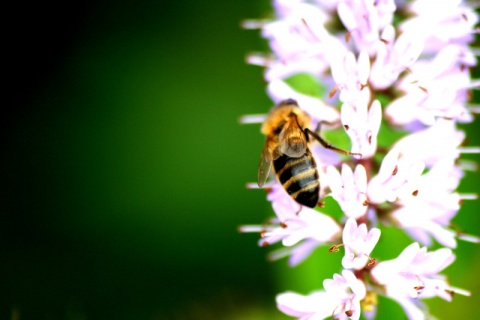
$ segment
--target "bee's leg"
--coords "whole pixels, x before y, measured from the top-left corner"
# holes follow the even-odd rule
[[[317,124],[315,131],[319,136],[320,134],[321,131],[320,130],[322,122],[323,121],[319,121]],[[329,123],[327,122],[326,122],[327,124]]]
[[[320,128],[321,130],[321,125],[323,124],[332,126],[336,124],[333,122],[323,121],[319,121],[317,124],[315,131],[319,136],[321,132]]]
[[[310,135],[316,139],[324,148],[329,149],[338,153],[339,153],[352,156],[357,156],[361,158],[363,156],[359,153],[353,153],[333,146],[322,138],[320,136],[318,132],[319,131],[313,131],[307,128],[305,130],[306,135]],[[317,125],[317,130],[319,130],[320,124],[320,122],[318,126]]]

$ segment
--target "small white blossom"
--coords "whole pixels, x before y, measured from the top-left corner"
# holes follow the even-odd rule
[[[338,203],[347,217],[358,218],[366,214],[368,206],[366,193],[367,191],[367,178],[365,169],[362,165],[358,165],[353,173],[351,169],[348,165],[344,164],[342,166],[342,173],[340,174],[335,167],[331,166],[327,167],[327,174],[328,184],[330,187],[332,196]]]
[[[409,135],[399,140],[394,146],[400,153],[409,157],[414,158],[426,164],[426,166],[430,167],[437,162],[444,159],[454,160],[458,158],[462,150],[460,147],[465,138],[465,133],[457,129],[454,121],[443,119],[441,119],[432,126]]]
[[[385,89],[394,83],[402,72],[413,65],[417,60],[422,52],[424,43],[424,39],[415,32],[403,32],[395,41],[395,30],[393,26],[389,25],[382,31],[381,40],[376,43],[374,47],[376,51],[376,58],[372,66],[370,74],[370,82],[373,87],[377,89]]]
[[[378,174],[371,179],[368,186],[367,192],[370,202],[377,203],[381,203],[386,201],[393,202],[398,198],[402,198],[410,196],[414,191],[418,189],[417,183],[419,178],[423,171],[425,166],[423,162],[407,155],[402,155],[398,149],[399,148],[394,148],[387,154],[383,160]]]
[[[334,297],[330,295],[322,289],[321,291],[317,291],[305,296],[294,292],[287,292],[277,295],[276,300],[277,306],[279,310],[288,315],[304,320],[319,320],[331,317],[332,313],[331,307],[335,305]]]
[[[351,314],[347,317],[354,320],[359,320],[361,312],[360,305],[360,301],[365,298],[366,292],[366,288],[363,282],[357,279],[353,272],[347,270],[343,270],[342,275],[334,274],[333,279],[326,279],[323,283],[325,291],[332,296],[337,301],[331,313],[340,319],[346,319],[346,313]]]
[[[305,3],[297,2],[292,6],[286,7],[287,1],[277,2],[277,7],[281,8],[278,19],[269,23],[263,27],[262,34],[269,42],[271,48],[277,58],[281,61],[287,61],[293,59],[298,59],[304,56],[311,56],[313,51],[319,51],[317,38],[328,34],[323,25],[326,21],[328,16],[321,11],[316,6]],[[308,27],[304,22],[309,21]]]
[[[342,275],[334,274],[333,279],[328,279],[324,281],[324,285],[325,291],[322,290],[314,292],[306,296],[291,292],[287,292],[276,296],[277,306],[282,312],[288,315],[296,317],[299,319],[319,320],[333,317],[340,320],[347,319],[358,320],[361,314],[360,305],[360,301],[366,296],[366,289],[364,283],[356,278],[354,274],[348,270],[343,270]]]
[[[365,223],[358,226],[356,220],[352,218],[349,218],[345,225],[343,233],[343,242],[345,249],[345,255],[342,261],[343,268],[359,270],[365,267],[370,259],[370,254],[380,238],[381,233],[379,229],[373,227],[369,232]]]
[[[440,272],[455,260],[455,256],[450,249],[443,248],[429,253],[425,247],[421,248],[418,243],[414,243],[409,246],[395,259],[378,263],[371,271],[371,274],[377,283],[385,286],[387,296],[395,300],[401,304],[411,319],[425,319],[424,313],[415,302],[417,298],[428,298],[436,296],[451,302],[452,292],[470,295],[466,291],[452,287],[448,283],[446,278],[438,273]]]
[[[454,119],[461,122],[472,122],[472,116],[465,106],[469,99],[468,92],[471,86],[470,75],[465,63],[475,64],[474,54],[469,53],[457,46],[452,45],[444,47],[432,60],[425,61],[421,60],[412,67],[410,73],[398,84],[398,89],[406,93],[388,105],[386,109],[387,116],[395,125],[405,125],[417,121],[429,126],[434,124],[438,118]],[[472,56],[466,60],[465,55]]]
[[[257,56],[250,57],[249,62],[255,61],[254,64],[258,64],[268,67],[265,76],[268,82],[278,79],[283,79],[295,73],[304,72],[318,76],[328,70],[332,57],[336,57],[339,52],[346,52],[345,46],[337,39],[328,33],[323,25],[332,18],[315,5],[306,3],[302,1],[275,1],[274,5],[279,19],[266,24],[262,29],[262,35],[267,39],[276,58],[264,58]]]
[[[279,183],[277,183],[271,187],[272,189],[268,196],[268,200],[271,201],[274,210],[281,224],[280,227],[264,234],[264,239],[261,240],[271,243],[276,242],[278,236],[282,241],[283,245],[288,246],[292,246],[305,239],[309,238],[323,243],[334,238],[341,230],[339,226],[334,219],[315,210],[304,206],[301,206],[291,198]],[[274,238],[276,241],[272,241]]]
[[[368,55],[365,51],[361,51],[357,60],[352,52],[346,52],[344,56],[336,52],[335,59],[332,61],[331,68],[332,75],[336,83],[336,88],[340,91],[339,100],[343,102],[361,102],[368,101],[370,97],[369,89],[366,86],[370,71],[370,60]]]
[[[478,21],[478,15],[470,8],[460,0],[455,0],[443,1],[440,6],[437,0],[415,0],[406,8],[415,15],[413,17],[405,21],[400,25],[400,29],[404,32],[414,32],[425,39],[425,53],[435,53],[441,50],[445,46],[452,43],[457,43],[465,46],[473,40],[474,34],[474,28]]]
[[[295,265],[303,261],[316,248],[328,242],[333,241],[339,237],[341,229],[334,219],[313,209],[298,204],[292,199],[279,183],[272,182],[265,186],[271,189],[267,197],[271,203],[277,217],[271,220],[269,224],[265,225],[247,225],[240,228],[240,232],[256,232],[261,233],[261,238],[259,241],[259,246],[267,246],[279,242],[290,249],[272,253],[271,258],[276,259],[285,256],[290,256],[289,264]]]
[[[392,22],[393,14],[396,8],[395,4],[393,0],[373,1],[357,0],[355,1],[350,1],[340,2],[338,5],[338,14],[342,22],[350,34],[359,50],[366,50],[370,54],[374,53],[372,51],[373,44],[378,41],[380,31]]]
[[[449,229],[450,221],[456,214],[460,207],[460,195],[453,191],[457,188],[460,179],[463,175],[462,171],[454,165],[454,161],[446,159],[439,161],[433,166],[429,172],[421,176],[418,181],[417,189],[410,198],[406,198],[399,202],[400,208],[393,211],[392,216],[397,222],[408,233],[417,241],[424,245],[431,246],[430,234],[441,244],[452,248],[456,248],[455,232]]]
[[[364,160],[371,157],[375,154],[377,146],[377,137],[381,122],[382,116],[382,111],[381,106],[378,100],[374,100],[369,110],[366,103],[362,103],[354,105],[344,103],[341,110],[341,119],[345,129],[351,140],[352,144],[351,151],[355,153],[361,153]]]
[[[270,237],[280,236],[282,239],[282,244],[285,246],[292,246],[305,239],[313,239],[320,243],[324,243],[333,239],[341,230],[337,223],[329,216],[318,212],[312,209],[304,207],[298,214],[298,217],[292,217],[282,222],[282,226],[274,231],[265,234],[265,242]]]
[[[288,63],[282,62],[281,61],[269,62],[265,65],[268,67],[265,72],[265,80],[269,82],[276,80],[282,80],[299,73],[311,74],[312,75],[317,76],[323,73],[327,69],[327,64],[325,60],[321,60],[315,57],[313,58],[307,58],[295,60],[289,60]]]

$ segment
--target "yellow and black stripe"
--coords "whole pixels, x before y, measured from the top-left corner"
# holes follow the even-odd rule
[[[274,169],[279,180],[289,195],[297,202],[308,207],[313,208],[316,206],[319,200],[319,177],[315,161],[310,151],[307,148],[307,152],[301,157],[297,158],[293,158],[286,155],[283,155],[273,161]]]

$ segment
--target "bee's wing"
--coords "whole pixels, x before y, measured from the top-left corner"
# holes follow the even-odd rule
[[[287,122],[284,127],[280,135],[280,143],[279,148],[281,153],[285,154],[290,157],[300,157],[305,154],[307,147],[307,139],[305,134],[303,130],[299,126],[296,120],[292,118],[292,120]]]
[[[269,174],[271,166],[272,160],[273,162],[273,156],[270,150],[270,144],[268,140],[267,141],[264,146],[262,152],[258,169],[258,186],[261,187],[263,186]]]

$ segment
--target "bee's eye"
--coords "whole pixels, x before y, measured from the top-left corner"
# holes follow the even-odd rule
[[[285,124],[285,120],[281,122],[280,122],[276,128],[274,130],[274,134],[279,135],[283,129],[283,128]]]

